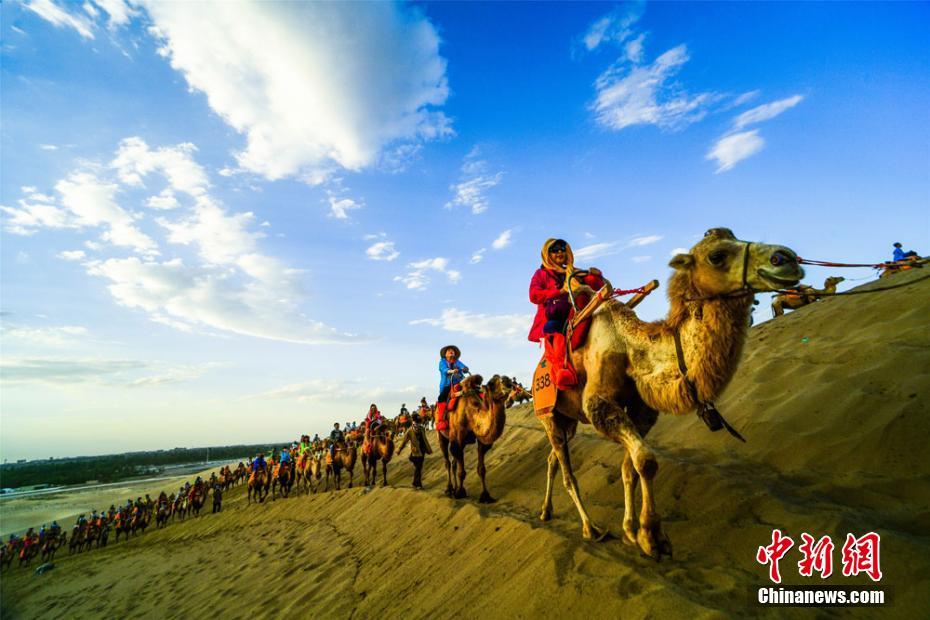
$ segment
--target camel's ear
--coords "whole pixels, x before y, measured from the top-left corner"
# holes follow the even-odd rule
[[[677,270],[682,270],[690,268],[694,263],[694,257],[690,254],[677,254],[672,259],[669,264],[670,267]]]

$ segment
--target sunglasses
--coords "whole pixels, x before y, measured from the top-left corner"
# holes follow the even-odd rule
[[[566,248],[562,247],[553,247],[548,250],[549,255],[550,254],[560,253],[564,253],[566,252]]]

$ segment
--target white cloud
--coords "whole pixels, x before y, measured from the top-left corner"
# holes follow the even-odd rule
[[[395,248],[394,242],[386,241],[381,241],[373,244],[367,248],[366,253],[370,259],[378,261],[394,261],[400,254]]]
[[[532,314],[489,315],[464,311],[453,308],[446,308],[439,318],[428,318],[411,321],[410,325],[417,325],[424,324],[439,327],[447,331],[462,333],[481,339],[498,339],[519,340],[525,338],[532,324]]]
[[[331,192],[328,192],[328,200],[330,207],[330,216],[339,219],[348,219],[348,211],[359,209],[363,206],[351,198],[345,197],[340,197]]]
[[[640,256],[635,256],[631,257],[631,261],[635,263],[641,263],[648,262],[653,257],[646,255],[642,255]]]
[[[158,254],[157,245],[154,240],[137,228],[134,223],[135,217],[119,206],[116,201],[117,185],[101,179],[91,172],[80,171],[72,173],[56,184],[56,190],[61,196],[61,202],[77,219],[78,225],[97,227],[104,226],[108,229],[102,234],[102,239],[120,247],[129,247],[141,254],[150,255]]]
[[[113,28],[128,24],[132,16],[136,15],[138,12],[122,0],[94,0],[94,3],[105,11],[108,15],[108,27]]]
[[[703,118],[709,105],[717,100],[718,96],[712,93],[702,93],[691,97],[671,80],[689,59],[686,45],[680,45],[665,52],[649,65],[635,65],[631,67],[624,57],[619,60],[595,81],[596,95],[592,108],[599,123],[613,130],[619,130],[638,124],[654,125],[671,130],[680,129]]]
[[[782,113],[798,104],[803,100],[803,96],[799,95],[795,95],[791,97],[758,106],[739,115],[734,122],[734,130],[739,130],[751,124],[759,123],[774,118]]]
[[[50,144],[40,144],[39,147],[41,150],[50,151],[55,151],[59,149],[60,148],[56,145]]]
[[[619,7],[608,14],[592,23],[582,38],[583,45],[589,51],[593,51],[602,45],[611,44],[625,44],[634,34],[632,27],[642,16],[643,8],[643,3],[633,3],[624,8]]]
[[[486,251],[486,248],[482,248],[474,252],[470,260],[470,264],[475,264],[480,263],[483,259],[484,255]]]
[[[162,44],[161,52],[186,79],[191,89],[204,93],[211,108],[246,138],[245,148],[236,155],[239,167],[272,179],[298,177],[313,183],[322,182],[337,169],[360,170],[377,162],[384,148],[452,135],[449,119],[436,109],[447,97],[446,62],[439,54],[440,39],[434,27],[418,8],[396,3],[283,3],[165,2],[143,0],[153,24],[152,31]]]
[[[71,261],[78,261],[82,260],[86,257],[86,253],[81,250],[72,250],[70,251],[65,251],[59,252],[56,256],[62,260]]]
[[[194,380],[219,364],[179,365],[133,360],[118,360],[94,358],[55,358],[47,357],[13,358],[5,357],[0,363],[2,382],[7,385],[28,384],[62,385],[91,384],[130,388],[172,384]]]
[[[45,228],[58,229],[79,227],[77,219],[66,210],[56,206],[54,198],[37,192],[34,187],[23,187],[22,191],[27,196],[17,201],[18,207],[0,206],[0,208],[6,215],[3,222],[4,230],[12,234],[26,236],[34,234],[38,229]]]
[[[492,248],[496,250],[500,250],[505,248],[511,244],[512,229],[509,229],[502,232],[492,243]]]
[[[638,236],[634,237],[628,242],[627,247],[640,247],[652,244],[658,242],[664,237],[660,235],[645,235],[643,236]]]
[[[164,147],[152,150],[145,141],[138,137],[131,137],[122,140],[111,164],[122,182],[132,187],[144,187],[143,178],[154,172],[160,173],[168,182],[173,196],[173,191],[182,192],[195,198],[205,195],[210,185],[205,171],[193,158],[196,148],[192,143],[184,143],[171,147]]]
[[[119,305],[147,312],[152,320],[176,327],[183,324],[186,329],[208,327],[247,336],[305,344],[338,343],[360,341],[359,336],[340,332],[305,317],[296,309],[294,275],[281,269],[274,259],[253,255],[238,259],[242,274],[234,278],[224,271],[188,267],[179,258],[164,262],[142,261],[134,257],[123,259],[112,258],[89,265],[88,273],[109,280],[108,290]]]
[[[307,381],[290,384],[261,393],[246,397],[246,400],[295,400],[306,403],[360,401],[405,401],[410,402],[421,396],[425,390],[420,386],[399,387],[390,385],[372,385],[371,381],[359,379],[354,380],[312,379]]]
[[[733,105],[738,106],[742,105],[750,101],[758,96],[762,92],[757,89],[750,91],[746,92],[740,95],[734,100]]]
[[[157,195],[149,197],[146,203],[150,208],[158,210],[170,210],[181,206],[171,188],[166,188]]]
[[[32,0],[24,6],[57,27],[67,27],[72,28],[79,33],[81,37],[89,39],[94,39],[93,28],[93,23],[85,16],[80,14],[72,13],[59,6],[50,0]]]
[[[26,326],[4,325],[2,331],[3,339],[5,346],[15,345],[19,343],[32,347],[52,347],[56,348],[73,346],[85,340],[90,335],[86,327],[78,326],[30,327]]]
[[[403,283],[406,288],[410,290],[423,290],[432,281],[427,273],[431,271],[445,274],[450,283],[454,284],[459,282],[461,278],[461,274],[458,270],[448,269],[449,260],[443,257],[437,257],[409,263],[407,266],[410,270],[403,276],[395,276],[394,281]]]
[[[601,242],[582,247],[573,251],[574,260],[588,260],[616,253],[618,249],[619,242]]]
[[[486,192],[499,184],[503,178],[503,172],[488,173],[488,161],[480,158],[481,152],[480,146],[476,145],[466,154],[461,168],[462,179],[459,183],[449,186],[454,193],[453,198],[445,204],[445,208],[451,209],[457,206],[464,206],[470,209],[473,214],[479,214],[487,210],[489,202]]]
[[[705,159],[717,161],[717,173],[723,172],[730,169],[740,161],[747,158],[761,150],[765,143],[763,138],[758,134],[758,130],[751,130],[724,136],[718,140],[707,154]]]
[[[234,264],[240,256],[253,252],[258,234],[249,231],[248,227],[254,219],[254,214],[250,212],[230,214],[210,198],[202,198],[193,209],[193,213],[188,217],[174,221],[158,217],[157,222],[168,231],[168,242],[184,245],[194,244],[198,247],[200,256],[209,264]]]
[[[91,241],[87,240],[89,241],[85,241],[83,245],[87,248],[93,251],[99,251],[103,249],[103,245],[97,242]]]

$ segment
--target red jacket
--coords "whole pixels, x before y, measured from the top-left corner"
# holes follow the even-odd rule
[[[527,339],[533,342],[539,342],[544,338],[543,328],[547,320],[545,313],[545,305],[547,301],[566,294],[562,289],[564,282],[564,274],[540,267],[532,277],[529,289],[529,297],[531,302],[537,305],[537,312]],[[586,285],[597,291],[604,285],[604,280],[600,275],[590,274],[581,279]]]

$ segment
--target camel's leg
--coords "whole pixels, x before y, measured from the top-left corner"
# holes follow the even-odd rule
[[[383,480],[381,485],[385,487],[388,486],[387,475],[387,471],[388,465],[387,461],[383,460],[382,459]]]
[[[622,479],[624,487],[624,511],[623,528],[625,536],[625,541],[635,545],[637,544],[635,522],[633,518],[635,505],[634,493],[639,479],[639,475],[636,471],[632,458],[627,451],[622,466]]]
[[[493,503],[497,501],[490,494],[486,485],[486,477],[485,454],[491,449],[492,445],[485,445],[478,441],[476,445],[478,457],[477,473],[481,480],[482,488],[482,492],[479,498],[479,503]]]
[[[611,439],[625,446],[636,472],[642,480],[642,507],[640,512],[637,542],[643,553],[659,561],[663,554],[671,555],[671,544],[661,529],[661,521],[655,508],[653,492],[653,482],[658,470],[658,462],[652,450],[648,447],[628,414],[618,405],[596,395],[585,399],[585,410],[597,430]]]
[[[555,412],[553,415],[541,420],[545,428],[552,447],[552,452],[556,454],[558,463],[562,470],[564,486],[575,504],[582,522],[584,539],[601,539],[606,533],[592,522],[581,499],[577,483],[570,460],[566,430],[563,426],[569,419]]]
[[[456,484],[453,495],[457,499],[461,499],[467,497],[467,493],[463,483],[466,476],[466,471],[464,457],[464,447],[454,440],[450,440],[450,444],[449,448],[451,454],[454,459],[454,464],[456,471]]]
[[[783,316],[784,312],[781,300],[777,298],[772,304],[773,319],[775,317]]]
[[[556,451],[551,449],[548,459],[546,493],[540,515],[540,520],[547,521],[551,518],[552,510],[552,493],[554,476],[558,468],[558,457]]]
[[[349,477],[348,488],[352,488],[353,486],[354,470],[354,464],[353,467],[349,469],[348,470]]]
[[[452,472],[452,467],[449,454],[449,442],[447,438],[440,433],[437,433],[439,439],[439,443],[447,475],[447,486],[445,494],[451,498],[454,494],[454,490]]]

